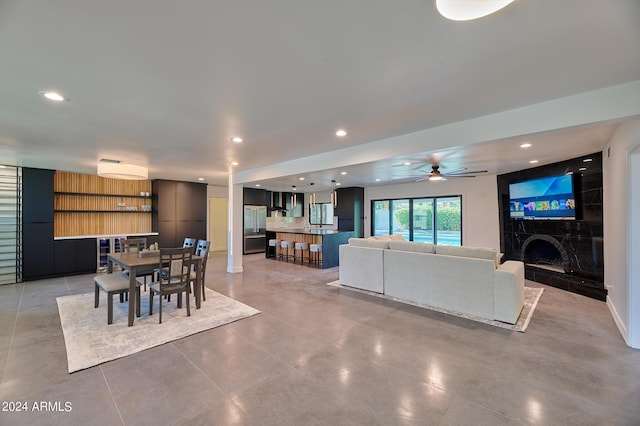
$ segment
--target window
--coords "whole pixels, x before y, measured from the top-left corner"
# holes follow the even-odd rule
[[[407,240],[445,245],[462,245],[462,239],[461,196],[457,196],[380,200],[372,200],[372,235],[377,236],[381,235],[402,234]]]

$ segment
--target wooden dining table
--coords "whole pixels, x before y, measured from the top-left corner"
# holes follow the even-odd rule
[[[138,253],[112,253],[107,256],[108,263],[107,268],[107,273],[113,273],[113,266],[116,264],[129,271],[129,291],[128,314],[128,326],[132,326],[134,322],[136,301],[136,280],[138,271],[146,271],[159,267],[160,258],[159,254],[140,257]],[[196,284],[194,289],[196,305],[196,309],[201,308],[201,287],[204,292],[201,280],[205,278],[201,274],[203,257],[194,255],[191,260],[196,266]]]

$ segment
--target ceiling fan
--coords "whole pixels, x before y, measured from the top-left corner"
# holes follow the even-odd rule
[[[433,181],[441,181],[446,180],[449,178],[472,178],[476,177],[475,174],[483,173],[487,173],[487,170],[466,171],[467,167],[450,172],[446,173],[442,173],[439,169],[440,165],[434,164],[431,171],[428,175],[420,178],[415,181],[418,182],[426,180]]]

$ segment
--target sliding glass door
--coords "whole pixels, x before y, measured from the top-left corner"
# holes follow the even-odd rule
[[[462,229],[461,195],[456,196],[379,200],[372,201],[372,235],[376,236],[396,234],[403,235],[406,240],[445,245],[462,245]]]

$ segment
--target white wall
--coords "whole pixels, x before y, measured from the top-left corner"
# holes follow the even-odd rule
[[[607,304],[617,325],[627,344],[640,349],[640,339],[636,338],[631,342],[631,330],[640,328],[640,303],[633,304],[632,295],[637,299],[637,294],[640,290],[640,277],[630,275],[631,267],[631,260],[640,256],[640,248],[636,242],[632,245],[629,233],[631,222],[639,220],[637,209],[633,218],[630,199],[633,193],[637,193],[638,180],[632,187],[632,174],[629,166],[631,159],[630,153],[640,142],[640,120],[634,120],[620,125],[605,148],[603,157],[604,239],[605,285],[608,290]],[[634,172],[634,176],[639,176]]]
[[[479,176],[475,178],[464,178],[450,179],[444,182],[430,183],[425,181],[416,183],[392,185],[376,186],[365,188],[365,236],[369,236],[371,228],[371,200],[408,197],[408,198],[455,195],[462,195],[462,229],[463,246],[486,247],[500,249],[497,185],[496,175],[490,176]]]

